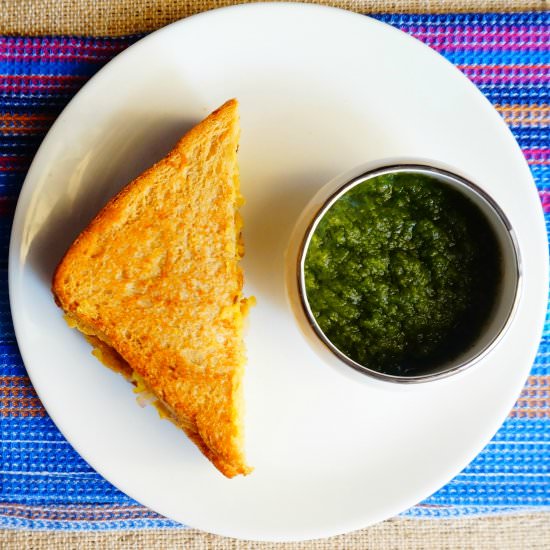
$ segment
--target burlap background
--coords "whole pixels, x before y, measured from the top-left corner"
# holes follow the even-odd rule
[[[6,550],[202,550],[359,550],[547,550],[550,546],[550,519],[548,515],[524,515],[484,519],[439,520],[415,520],[395,519],[348,535],[301,543],[259,543],[234,540],[211,535],[192,529],[182,531],[160,530],[132,532],[56,532],[0,531],[0,547]]]
[[[418,520],[394,519],[348,535],[307,543],[283,544],[251,543],[211,535],[195,530],[166,530],[110,532],[72,532],[0,531],[0,548],[7,550],[100,550],[106,549],[127,550],[211,549],[216,550],[262,550],[270,548],[281,550],[371,550],[461,550],[466,549],[479,550],[545,550],[550,548],[550,514],[532,514],[488,518],[445,520]],[[0,0],[0,34],[38,35],[42,34],[121,35],[153,30],[186,16],[210,9],[242,2],[231,0]],[[547,0],[354,0],[314,1],[318,3],[336,6],[363,13],[402,12],[421,12],[508,11],[543,10],[548,8]]]
[[[251,0],[71,0],[0,0],[0,31],[4,34],[24,34],[29,35],[52,34],[69,34],[115,36],[153,30],[186,16],[218,7],[247,2]],[[303,0],[310,3],[317,3],[335,6],[363,13],[402,12],[425,12],[429,13],[475,11],[509,11],[542,10],[548,7],[548,0],[335,0],[331,1]]]

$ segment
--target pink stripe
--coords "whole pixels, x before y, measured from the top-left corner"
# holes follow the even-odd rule
[[[500,29],[494,31],[472,32],[470,29],[463,32],[456,31],[452,31],[448,33],[439,33],[416,31],[408,31],[418,38],[429,41],[458,43],[467,42],[479,43],[488,41],[493,42],[506,42],[514,41],[522,43],[541,44],[547,43],[548,31],[542,30],[539,32],[529,32],[525,33],[517,32],[507,32]]]
[[[5,54],[24,56],[34,54],[51,55],[55,57],[71,54],[87,55],[107,54],[118,51],[128,46],[128,44],[122,44],[114,46],[104,47],[90,47],[89,45],[73,46],[61,45],[57,47],[53,47],[41,45],[27,45],[19,47],[14,47],[10,45],[0,45],[0,53]]]
[[[530,149],[524,149],[522,150],[525,157],[529,160],[548,160],[550,156],[550,148],[534,148]]]
[[[525,32],[514,30],[507,30],[500,27],[492,32],[486,30],[478,32],[469,29],[462,31],[453,28],[446,30],[433,31],[425,28],[419,28],[409,27],[408,32],[422,41],[437,49],[453,50],[464,49],[468,50],[475,49],[483,50],[497,47],[504,50],[517,50],[543,46],[546,50],[550,41],[550,34],[545,28],[538,31]]]
[[[501,51],[517,51],[529,49],[532,49],[531,46],[540,46],[543,44],[516,44],[507,42],[505,43],[485,43],[481,44],[471,43],[457,44],[439,43],[432,43],[426,40],[422,40],[428,45],[439,52],[448,52],[464,50],[472,50],[487,51],[497,49]],[[542,49],[546,50],[546,47]]]
[[[521,66],[515,67],[507,65],[489,65],[485,66],[475,65],[459,65],[457,67],[471,78],[498,78],[502,79],[523,78],[536,78],[547,79],[550,75],[550,65],[541,65]]]
[[[546,71],[550,71],[550,64],[542,64],[539,63],[535,64],[522,64],[512,65],[500,64],[496,65],[480,64],[458,64],[456,65],[459,69],[464,70],[478,71],[483,73],[498,72],[509,74],[523,74],[535,70]]]
[[[54,81],[81,80],[88,78],[80,75],[71,75],[73,74],[65,75],[54,74],[36,75],[28,75],[6,74],[0,74],[0,81],[17,82],[40,81]]]
[[[487,25],[453,24],[441,24],[437,25],[415,24],[400,27],[409,32],[415,31],[441,33],[447,34],[457,32],[470,32],[474,33],[487,32],[503,32],[507,33],[544,32],[546,31],[546,26],[541,24],[537,25],[502,25],[498,24],[494,25],[486,24]]]
[[[541,38],[548,35],[548,30],[545,25],[529,26],[519,26],[499,25],[491,26],[439,25],[410,25],[402,28],[407,32],[416,35],[426,37],[462,38],[465,37],[477,39],[481,38],[508,37],[523,40],[529,40]]]
[[[546,213],[550,213],[550,192],[546,191],[540,191],[539,194],[544,212]]]
[[[38,54],[30,56],[20,56],[9,54],[0,54],[0,62],[8,63],[21,62],[39,62],[45,65],[49,63],[72,62],[85,62],[100,63],[111,60],[117,52],[102,56],[98,56],[68,55],[60,57],[54,56],[46,56],[42,54]]]

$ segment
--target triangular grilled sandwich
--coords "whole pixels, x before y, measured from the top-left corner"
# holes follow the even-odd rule
[[[242,386],[244,355],[242,332],[248,302],[242,296],[243,275],[238,263],[243,251],[240,239],[241,224],[238,209],[242,201],[239,189],[237,155],[239,128],[236,100],[230,100],[187,133],[167,156],[130,183],[107,204],[71,246],[55,272],[52,288],[57,303],[65,312],[67,321],[84,333],[95,348],[94,352],[104,363],[120,372],[157,400],[157,407],[182,429],[223,474],[229,477],[249,472],[243,449]]]

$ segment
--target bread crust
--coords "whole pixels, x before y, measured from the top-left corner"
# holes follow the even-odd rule
[[[52,291],[56,302],[81,332],[99,340],[104,351],[111,348],[120,360],[120,373],[135,372],[169,412],[172,420],[187,433],[207,458],[227,477],[249,473],[251,469],[244,458],[242,384],[244,363],[243,318],[246,312],[246,300],[242,295],[243,275],[238,263],[241,256],[239,206],[242,201],[239,190],[236,152],[239,137],[237,100],[227,102],[186,134],[169,154],[131,182],[108,202],[73,243],[59,264],[53,276]]]

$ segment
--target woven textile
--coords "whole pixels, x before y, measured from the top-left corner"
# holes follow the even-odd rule
[[[215,8],[242,3],[252,2],[257,0],[72,0],[0,0],[0,27],[4,33],[30,35],[67,34],[116,36],[154,30],[171,22],[181,18]],[[500,12],[542,10],[547,7],[547,0],[299,0],[311,3],[324,4],[363,13],[443,13],[466,12]]]
[[[40,529],[123,529],[177,527],[174,523],[141,506],[114,488],[87,465],[64,439],[47,415],[30,384],[18,353],[8,307],[6,274],[9,233],[16,198],[33,155],[46,132],[63,107],[93,73],[137,38],[5,38],[0,38],[0,233],[2,271],[0,286],[0,446],[0,527],[18,527]],[[550,13],[517,13],[513,14],[413,15],[382,15],[378,18],[406,31],[438,50],[473,80],[505,118],[520,144],[531,167],[547,217],[550,222],[549,140],[550,106],[548,101]],[[453,481],[425,501],[404,513],[410,517],[450,517],[550,509],[550,323],[549,319],[528,383],[509,417],[486,449]]]
[[[0,531],[0,546],[5,550],[142,550],[270,550],[457,550],[547,550],[550,546],[550,525],[547,514],[522,515],[475,518],[468,518],[419,522],[415,520],[397,518],[345,535],[312,541],[293,543],[269,543],[242,541],[214,535],[193,529],[159,529],[115,532],[111,531],[64,531],[48,532],[15,530]]]

